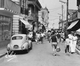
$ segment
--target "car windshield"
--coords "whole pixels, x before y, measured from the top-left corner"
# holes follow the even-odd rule
[[[12,37],[12,40],[20,40],[24,37],[20,36],[16,36]]]

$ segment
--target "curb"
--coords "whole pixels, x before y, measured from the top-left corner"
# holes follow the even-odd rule
[[[4,48],[2,49],[0,49],[0,58],[4,57],[7,53],[6,49]]]
[[[0,55],[0,58],[5,57],[3,56],[7,55],[7,53],[3,53],[5,54]]]

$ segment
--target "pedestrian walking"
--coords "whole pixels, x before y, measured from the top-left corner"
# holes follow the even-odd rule
[[[65,53],[69,54],[70,50],[70,41],[69,37],[66,37],[65,42]]]
[[[49,42],[50,44],[50,40],[51,32],[52,31],[48,30],[47,35],[47,39]]]
[[[40,39],[42,44],[43,44],[44,35],[46,35],[42,32],[41,31],[41,35]]]
[[[33,41],[32,40],[33,36],[33,32],[31,31],[29,31],[28,35],[27,35],[29,40]]]
[[[60,43],[60,41],[61,37],[59,33],[57,33],[57,42]]]
[[[40,37],[41,36],[39,31],[37,31],[36,34],[36,39],[35,40],[37,45],[38,41],[39,43]]]
[[[73,38],[72,47],[71,48],[72,54],[74,54],[76,49],[76,46],[78,38],[76,35],[76,33],[74,31]]]
[[[51,43],[53,51],[53,55],[56,56],[57,50],[56,52],[57,47],[57,43],[58,45],[56,35],[54,32],[51,36],[51,42],[53,43]]]
[[[77,37],[75,32],[72,31],[71,34],[68,35],[70,40],[70,50],[71,54],[74,54],[76,49],[76,45],[78,37]]]
[[[68,35],[70,43],[70,53],[72,53],[73,43],[73,33],[72,32],[69,34]]]

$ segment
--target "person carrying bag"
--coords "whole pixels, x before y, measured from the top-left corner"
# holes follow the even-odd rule
[[[60,51],[60,47],[58,45],[57,38],[55,33],[54,32],[51,36],[51,44],[53,51],[53,55],[56,56],[57,54],[56,53]]]

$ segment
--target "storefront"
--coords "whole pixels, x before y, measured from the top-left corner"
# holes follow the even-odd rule
[[[79,29],[80,27],[80,20],[75,20],[77,21],[73,21],[69,26],[67,29],[69,31],[75,31]]]
[[[0,15],[0,41],[2,41],[10,39],[11,34],[11,30],[12,18],[10,17],[5,16],[1,15]]]

